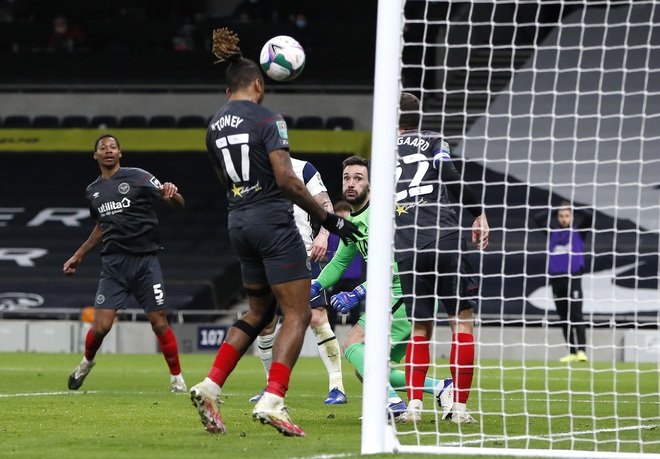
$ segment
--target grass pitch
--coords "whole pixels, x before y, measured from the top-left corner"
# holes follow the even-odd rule
[[[96,365],[79,391],[69,391],[66,386],[67,377],[79,362],[81,355],[27,354],[0,354],[0,449],[3,457],[136,458],[228,457],[235,458],[339,458],[360,456],[361,387],[350,364],[344,360],[344,380],[349,399],[347,405],[327,406],[322,403],[328,392],[326,372],[319,358],[301,358],[294,371],[287,400],[293,420],[305,430],[307,438],[285,438],[273,429],[252,420],[250,398],[266,385],[263,369],[257,357],[245,356],[226,384],[223,393],[223,415],[229,435],[209,435],[203,428],[187,394],[169,393],[169,375],[161,355],[98,355]],[[418,431],[411,426],[397,426],[401,444],[448,445],[462,443],[469,446],[563,449],[660,453],[660,412],[657,365],[635,366],[618,363],[616,371],[608,364],[529,366],[523,369],[520,362],[510,362],[503,368],[496,367],[494,362],[481,362],[469,404],[480,424],[458,427],[427,412]],[[208,354],[182,354],[181,360],[185,378],[189,388],[205,377],[215,356]],[[427,394],[424,407],[429,409],[436,402]],[[422,456],[397,454],[381,456],[389,458]]]

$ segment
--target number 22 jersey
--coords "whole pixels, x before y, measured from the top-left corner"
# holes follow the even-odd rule
[[[415,249],[423,249],[432,247],[442,238],[450,237],[457,238],[459,227],[458,219],[448,195],[447,186],[440,181],[440,171],[442,167],[453,167],[448,145],[437,132],[424,130],[414,130],[401,133],[398,138],[398,151],[396,177],[396,206],[395,261],[402,261],[413,256]]]

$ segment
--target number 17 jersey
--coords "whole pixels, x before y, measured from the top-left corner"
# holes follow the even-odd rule
[[[229,213],[228,227],[232,228],[256,224],[278,224],[290,222],[293,218],[293,210],[291,201],[285,197],[276,182],[273,169],[269,157],[269,153],[280,149],[289,150],[287,126],[281,115],[277,114],[258,104],[245,100],[228,101],[214,116],[207,129],[206,145],[214,165],[222,170],[227,186],[227,193]]]

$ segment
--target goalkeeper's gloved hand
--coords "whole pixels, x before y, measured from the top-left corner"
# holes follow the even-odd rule
[[[337,311],[346,314],[353,308],[358,305],[360,301],[366,297],[366,290],[360,285],[350,292],[341,292],[332,296],[330,301],[333,308]]]
[[[332,233],[338,236],[347,244],[349,239],[350,239],[357,243],[357,238],[358,236],[362,237],[363,235],[355,224],[338,215],[328,212],[325,220],[321,223],[323,227]]]
[[[321,285],[318,281],[314,280],[311,285],[310,294],[310,300],[313,299],[318,296],[321,291],[323,289]]]

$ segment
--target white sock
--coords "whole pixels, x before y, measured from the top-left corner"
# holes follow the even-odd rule
[[[329,379],[329,391],[337,387],[341,392],[345,393],[343,384],[341,360],[341,352],[339,344],[334,333],[331,328],[329,323],[326,322],[318,327],[312,328],[313,333],[317,340],[319,353],[328,373]]]
[[[454,402],[452,406],[452,411],[455,412],[465,412],[467,411],[465,403]]]
[[[396,396],[397,397],[389,397],[387,401],[389,403],[387,404],[392,404],[399,403],[403,401],[400,397]]]
[[[272,351],[273,345],[277,332],[277,330],[271,334],[257,337],[257,343],[259,355],[263,365],[267,379],[272,363]]]

